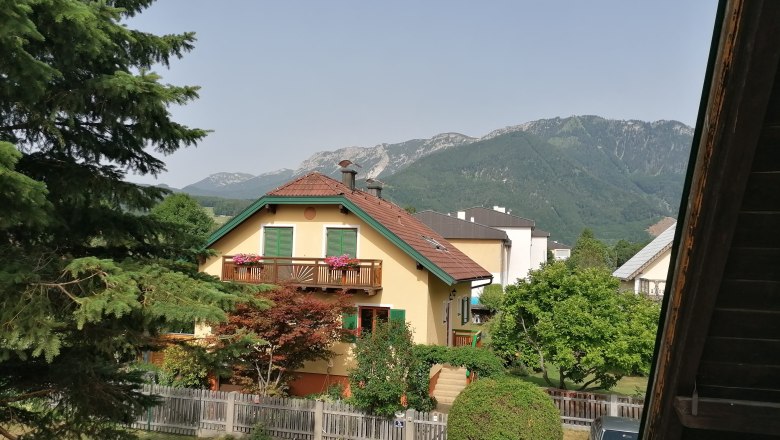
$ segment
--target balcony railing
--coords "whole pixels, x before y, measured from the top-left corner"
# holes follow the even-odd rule
[[[453,346],[464,346],[481,347],[482,343],[481,342],[481,330],[453,329]]]
[[[358,268],[340,269],[333,269],[326,263],[324,258],[270,257],[263,257],[261,262],[251,265],[238,265],[232,261],[232,256],[223,257],[222,280],[249,283],[265,283],[269,284],[288,283],[301,287],[377,289],[381,288],[382,260],[373,260],[361,259]]]

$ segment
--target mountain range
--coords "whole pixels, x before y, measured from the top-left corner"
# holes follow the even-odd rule
[[[218,173],[183,188],[184,192],[197,195],[239,199],[254,199],[287,181],[314,170],[339,178],[339,161],[346,158],[360,165],[358,178],[379,178],[386,185],[382,195],[402,206],[448,212],[475,206],[505,205],[514,214],[535,220],[538,228],[551,232],[556,240],[572,243],[584,227],[592,228],[597,237],[610,241],[621,239],[639,241],[647,239],[646,228],[665,216],[676,217],[694,129],[677,121],[610,120],[595,116],[573,116],[565,118],[543,119],[496,130],[480,138],[454,133],[439,134],[429,139],[417,139],[395,144],[380,144],[373,147],[350,147],[313,154],[295,170],[282,169],[255,176],[243,173]]]

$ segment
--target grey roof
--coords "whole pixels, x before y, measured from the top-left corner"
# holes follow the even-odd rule
[[[532,220],[482,207],[474,207],[465,210],[467,220],[473,217],[475,222],[492,227],[529,227],[533,228],[536,223]]]
[[[601,426],[604,430],[613,431],[624,433],[638,433],[640,426],[640,420],[613,416],[601,416]]]
[[[546,231],[536,228],[532,230],[531,235],[533,237],[549,237],[550,233]]]
[[[619,268],[613,272],[613,276],[625,281],[629,281],[635,278],[637,274],[658,258],[665,251],[671,248],[676,227],[676,221],[668,228],[631,258]]]
[[[426,225],[447,239],[484,239],[509,240],[506,232],[483,225],[444,214],[429,210],[414,213],[414,216]]]
[[[563,249],[571,249],[571,246],[566,245],[555,241],[548,240],[548,242],[547,246],[548,250]]]

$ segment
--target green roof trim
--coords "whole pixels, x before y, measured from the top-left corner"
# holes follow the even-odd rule
[[[342,196],[314,197],[291,197],[265,196],[260,198],[213,233],[202,248],[207,248],[215,243],[233,229],[265,206],[271,204],[298,205],[310,204],[331,205],[343,205],[399,248],[410,256],[445,283],[450,286],[456,284],[458,281],[387,228],[348,199]]]

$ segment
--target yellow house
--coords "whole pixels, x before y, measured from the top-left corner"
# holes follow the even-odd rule
[[[639,294],[643,294],[655,299],[661,299],[664,293],[671,255],[671,249],[676,226],[676,221],[668,228],[637,253],[619,268],[613,272],[613,276],[620,278],[621,290],[629,290]]]
[[[214,233],[206,245],[218,253],[200,265],[200,270],[226,281],[260,283],[290,282],[302,289],[325,295],[344,289],[352,293],[357,313],[344,319],[344,327],[369,332],[377,321],[397,319],[411,323],[415,343],[453,345],[453,331],[469,321],[472,282],[482,280],[485,285],[492,281],[491,274],[442,237],[403,209],[381,198],[381,189],[375,187],[368,192],[355,188],[355,171],[343,169],[342,183],[317,172],[309,173],[266,194]],[[291,386],[291,392],[298,395],[323,391],[331,383],[344,383],[350,367],[350,343],[340,343],[333,349],[340,355],[328,362],[314,362],[305,366]],[[325,258],[345,254],[359,261],[352,269],[332,269]],[[239,266],[231,257],[241,252],[262,255],[262,264],[255,266]]]

